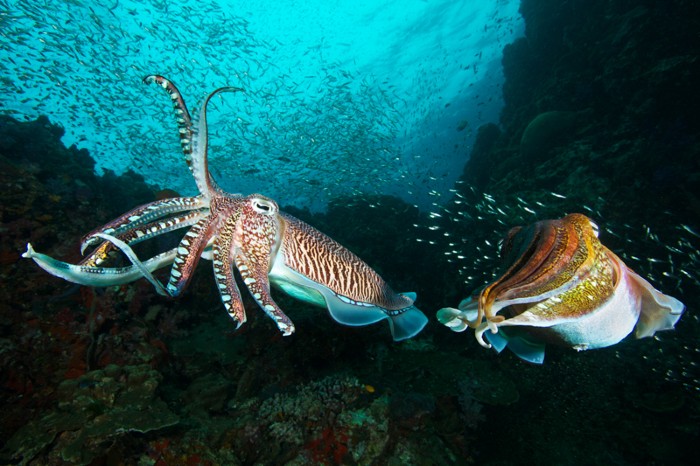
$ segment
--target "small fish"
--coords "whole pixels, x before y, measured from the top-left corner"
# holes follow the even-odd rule
[[[700,234],[699,234],[696,232],[690,227],[686,225],[682,224],[680,226],[681,228],[689,233],[694,236],[700,238]]]

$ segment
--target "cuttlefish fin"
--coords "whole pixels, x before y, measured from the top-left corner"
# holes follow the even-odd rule
[[[427,317],[412,305],[398,311],[388,311],[376,305],[355,301],[345,296],[337,294],[322,284],[316,282],[286,266],[282,261],[275,261],[270,274],[270,281],[293,297],[312,304],[327,308],[332,318],[342,324],[350,326],[363,326],[372,324],[388,318],[393,339],[398,341],[410,338],[419,333],[427,323]],[[413,301],[415,300],[415,293],[401,293]]]
[[[484,333],[485,339],[490,343],[492,347],[497,353],[501,353],[508,345],[511,340],[508,336],[501,331],[494,333],[489,330]]]
[[[427,323],[427,317],[412,305],[406,308],[396,311],[389,311],[374,305],[352,302],[347,298],[335,294],[329,291],[324,294],[328,310],[333,319],[342,324],[352,326],[362,326],[372,324],[384,319],[388,319],[394,341],[399,341],[413,337],[421,331]]]
[[[657,290],[646,280],[628,268],[630,280],[630,286],[636,287],[641,297],[641,310],[634,334],[636,338],[640,338],[653,336],[656,331],[667,330],[673,329],[675,325],[680,318],[685,308],[684,304],[678,300],[670,296],[663,294]]]
[[[428,321],[427,317],[419,310],[415,306],[411,305],[410,307],[402,309],[395,314],[389,316],[389,322],[392,335],[394,341],[399,341],[412,338],[420,332],[424,328]],[[411,294],[415,298],[415,293],[405,293],[406,296],[411,297]]]
[[[386,314],[382,310],[375,306],[367,307],[347,302],[337,295],[327,296],[326,297],[326,304],[329,312],[336,321],[342,324],[352,326],[362,326],[372,324],[386,318]]]
[[[522,360],[536,364],[541,364],[544,362],[545,350],[545,345],[528,340],[519,336],[508,336],[502,329],[497,334],[490,331],[485,332],[485,337],[495,350],[499,353],[506,347]]]
[[[537,364],[542,364],[544,360],[544,353],[545,345],[536,343],[519,336],[508,335],[508,333],[499,328],[497,333],[493,333],[490,329],[484,328],[483,336],[488,343],[499,353],[503,351],[506,347],[514,353],[518,357],[526,361]],[[468,322],[472,321],[475,317],[477,312],[476,307],[477,302],[469,298],[463,301],[460,305],[460,309],[450,308],[444,308],[439,310],[437,314],[438,321],[452,330],[457,332],[461,332],[469,328]]]

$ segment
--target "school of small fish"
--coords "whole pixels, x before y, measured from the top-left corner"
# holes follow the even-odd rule
[[[442,67],[433,64],[448,60],[466,76],[464,82],[484,80],[487,58],[479,51],[453,58],[443,44],[415,35],[415,44],[425,44],[430,61],[414,66],[408,62],[403,74],[411,78],[380,76],[352,64],[356,56],[352,44],[332,43],[323,39],[318,43],[290,43],[286,31],[264,30],[249,21],[249,2],[216,1],[108,0],[104,2],[35,0],[0,0],[0,79],[4,89],[0,96],[0,111],[19,117],[34,118],[42,114],[66,128],[66,141],[88,149],[100,169],[110,169],[120,173],[130,168],[158,186],[186,194],[194,191],[187,177],[173,176],[180,163],[171,135],[172,127],[153,123],[167,120],[166,113],[153,95],[144,94],[139,81],[143,75],[156,72],[169,76],[185,89],[206,89],[229,85],[246,90],[234,99],[216,99],[211,103],[212,137],[212,172],[227,187],[245,192],[260,191],[282,202],[322,210],[329,199],[340,195],[405,194],[404,198],[421,196],[443,173],[444,162],[411,146],[414,135],[432,143],[439,135],[424,132],[436,117],[430,112],[455,109],[441,99]],[[509,2],[500,1],[488,9],[488,29],[479,33],[499,40],[493,47],[499,51],[515,35],[513,20],[495,17]],[[485,95],[474,94],[468,104],[482,111],[488,105],[500,108]],[[450,132],[465,140],[467,122],[452,125]],[[468,151],[465,146],[456,154],[444,154],[462,165]],[[397,82],[403,83],[411,94],[397,93]],[[264,8],[303,8],[284,3]],[[389,53],[391,44],[377,44],[376,49]],[[468,127],[472,128],[483,122],[474,120]],[[191,96],[194,103],[204,96]]]

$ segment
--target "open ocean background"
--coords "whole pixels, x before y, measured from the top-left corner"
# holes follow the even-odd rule
[[[475,2],[382,2],[208,1],[184,2],[115,0],[107,3],[71,2],[4,2],[7,13],[2,16],[3,48],[10,58],[2,63],[4,91],[0,96],[0,106],[18,116],[34,118],[43,114],[66,128],[65,144],[88,149],[96,160],[98,170],[109,169],[121,174],[128,168],[142,174],[149,182],[190,195],[194,186],[182,168],[170,112],[159,94],[141,85],[144,75],[161,74],[176,82],[193,108],[214,88],[226,85],[242,87],[247,93],[216,100],[212,113],[211,167],[225,189],[234,192],[263,192],[281,202],[320,210],[333,196],[390,193],[426,205],[429,190],[450,188],[460,173],[479,125],[497,121],[502,104],[501,89],[503,79],[500,61],[503,46],[524,34],[517,1]]]

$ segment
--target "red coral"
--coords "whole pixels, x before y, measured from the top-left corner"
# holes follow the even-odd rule
[[[308,443],[305,448],[310,454],[312,460],[316,463],[325,463],[329,461],[333,464],[344,464],[343,460],[348,452],[348,435],[344,432],[337,431],[331,426],[326,428],[321,432],[321,437],[313,440]]]

